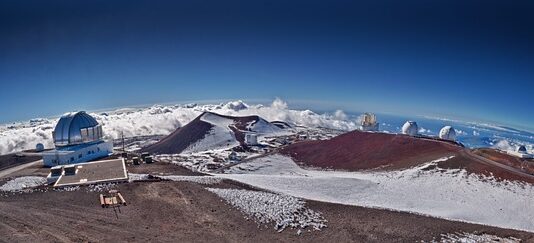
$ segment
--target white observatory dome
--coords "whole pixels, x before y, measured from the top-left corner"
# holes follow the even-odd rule
[[[408,121],[403,125],[402,129],[402,133],[405,134],[412,136],[418,135],[417,134],[419,129],[417,123],[414,121]]]
[[[42,152],[44,149],[44,145],[42,143],[38,143],[37,145],[36,143],[36,149],[35,147],[36,152]]]
[[[527,154],[527,150],[525,146],[522,145],[518,147],[516,151],[517,152],[523,154]]]
[[[446,140],[456,141],[456,136],[457,135],[455,129],[451,126],[446,126],[442,128],[439,133],[439,138]]]

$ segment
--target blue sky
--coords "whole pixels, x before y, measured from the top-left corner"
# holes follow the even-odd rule
[[[308,102],[311,109],[385,112],[409,115],[427,115],[494,122],[534,131],[534,46],[534,4],[527,1],[371,1],[94,1],[84,3],[77,1],[0,1],[0,123],[56,115],[72,110],[89,110],[146,104],[218,99],[271,100],[276,96],[302,107]]]

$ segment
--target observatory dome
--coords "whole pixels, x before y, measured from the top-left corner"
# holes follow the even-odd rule
[[[516,151],[517,152],[523,154],[527,154],[527,150],[525,146],[519,146]]]
[[[371,113],[363,113],[359,118],[360,120],[359,129],[363,131],[378,131],[378,123],[376,117],[376,115]]]
[[[452,141],[456,140],[456,133],[455,129],[451,126],[446,126],[442,128],[439,133],[439,138],[447,140],[451,140]]]
[[[412,136],[413,136],[417,135],[418,131],[418,126],[416,122],[414,121],[408,121],[403,125],[402,129],[402,133],[405,134]]]
[[[61,147],[80,144],[84,143],[88,143],[101,140],[103,136],[102,128],[99,124],[94,118],[83,111],[78,112],[68,113],[61,117],[56,126],[53,133],[54,142],[56,146]]]
[[[37,143],[36,146],[35,150],[37,151],[35,152],[42,152],[44,149],[44,145],[41,143]]]
[[[375,115],[370,113],[365,113],[362,115],[361,122],[360,120],[362,126],[363,125],[368,126],[376,124],[377,120]]]

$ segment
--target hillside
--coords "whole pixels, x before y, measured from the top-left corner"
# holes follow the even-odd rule
[[[301,165],[322,168],[348,170],[352,171],[381,168],[384,169],[399,169],[413,166],[439,158],[457,154],[463,148],[455,144],[438,140],[418,138],[404,135],[380,133],[373,133],[356,131],[352,131],[333,138],[329,140],[306,141],[290,145],[282,149],[281,153],[290,156]]]
[[[393,170],[404,169],[420,165],[436,159],[453,156],[451,159],[437,163],[436,166],[446,169],[463,169],[469,173],[493,177],[499,180],[510,180],[534,183],[534,176],[532,169],[532,163],[523,163],[518,159],[508,155],[500,153],[490,149],[481,149],[471,150],[451,142],[430,138],[414,137],[398,134],[374,133],[354,131],[327,140],[305,141],[290,145],[281,149],[279,153],[292,157],[300,166],[339,170],[355,171],[366,170]]]
[[[253,133],[259,136],[280,133],[284,130],[270,123],[264,119],[258,116],[249,116],[239,117],[227,116],[209,112],[204,112],[188,124],[178,129],[158,142],[142,149],[141,151],[159,154],[176,154],[184,152],[197,152],[214,149],[221,149],[244,145],[244,141],[247,133]]]

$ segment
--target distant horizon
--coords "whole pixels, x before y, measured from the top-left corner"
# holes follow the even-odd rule
[[[346,110],[333,107],[328,108],[324,107],[317,109],[311,107],[307,107],[305,101],[288,100],[282,99],[283,101],[288,103],[288,109],[293,110],[310,110],[318,114],[332,114],[339,109],[348,115],[356,116],[366,112],[370,112],[379,115],[385,115],[408,118],[410,117],[417,118],[421,118],[433,120],[439,120],[464,123],[472,123],[480,125],[492,125],[506,128],[506,127],[530,133],[534,133],[534,130],[530,130],[527,128],[486,120],[480,120],[465,118],[446,116],[422,114],[407,114],[384,111],[362,110]],[[195,104],[202,105],[213,105],[241,100],[248,105],[270,105],[275,99],[238,99],[221,99],[199,100],[188,100],[169,102],[164,102],[148,104],[134,104],[126,106],[116,107],[110,107],[94,109],[84,109],[82,108],[65,111],[61,113],[48,115],[30,117],[18,120],[8,121],[0,121],[0,125],[7,125],[15,123],[20,123],[27,122],[33,119],[49,119],[58,118],[69,112],[84,111],[90,113],[112,112],[122,109],[144,109],[159,105],[164,106]],[[316,101],[316,103],[323,103],[323,101]]]

